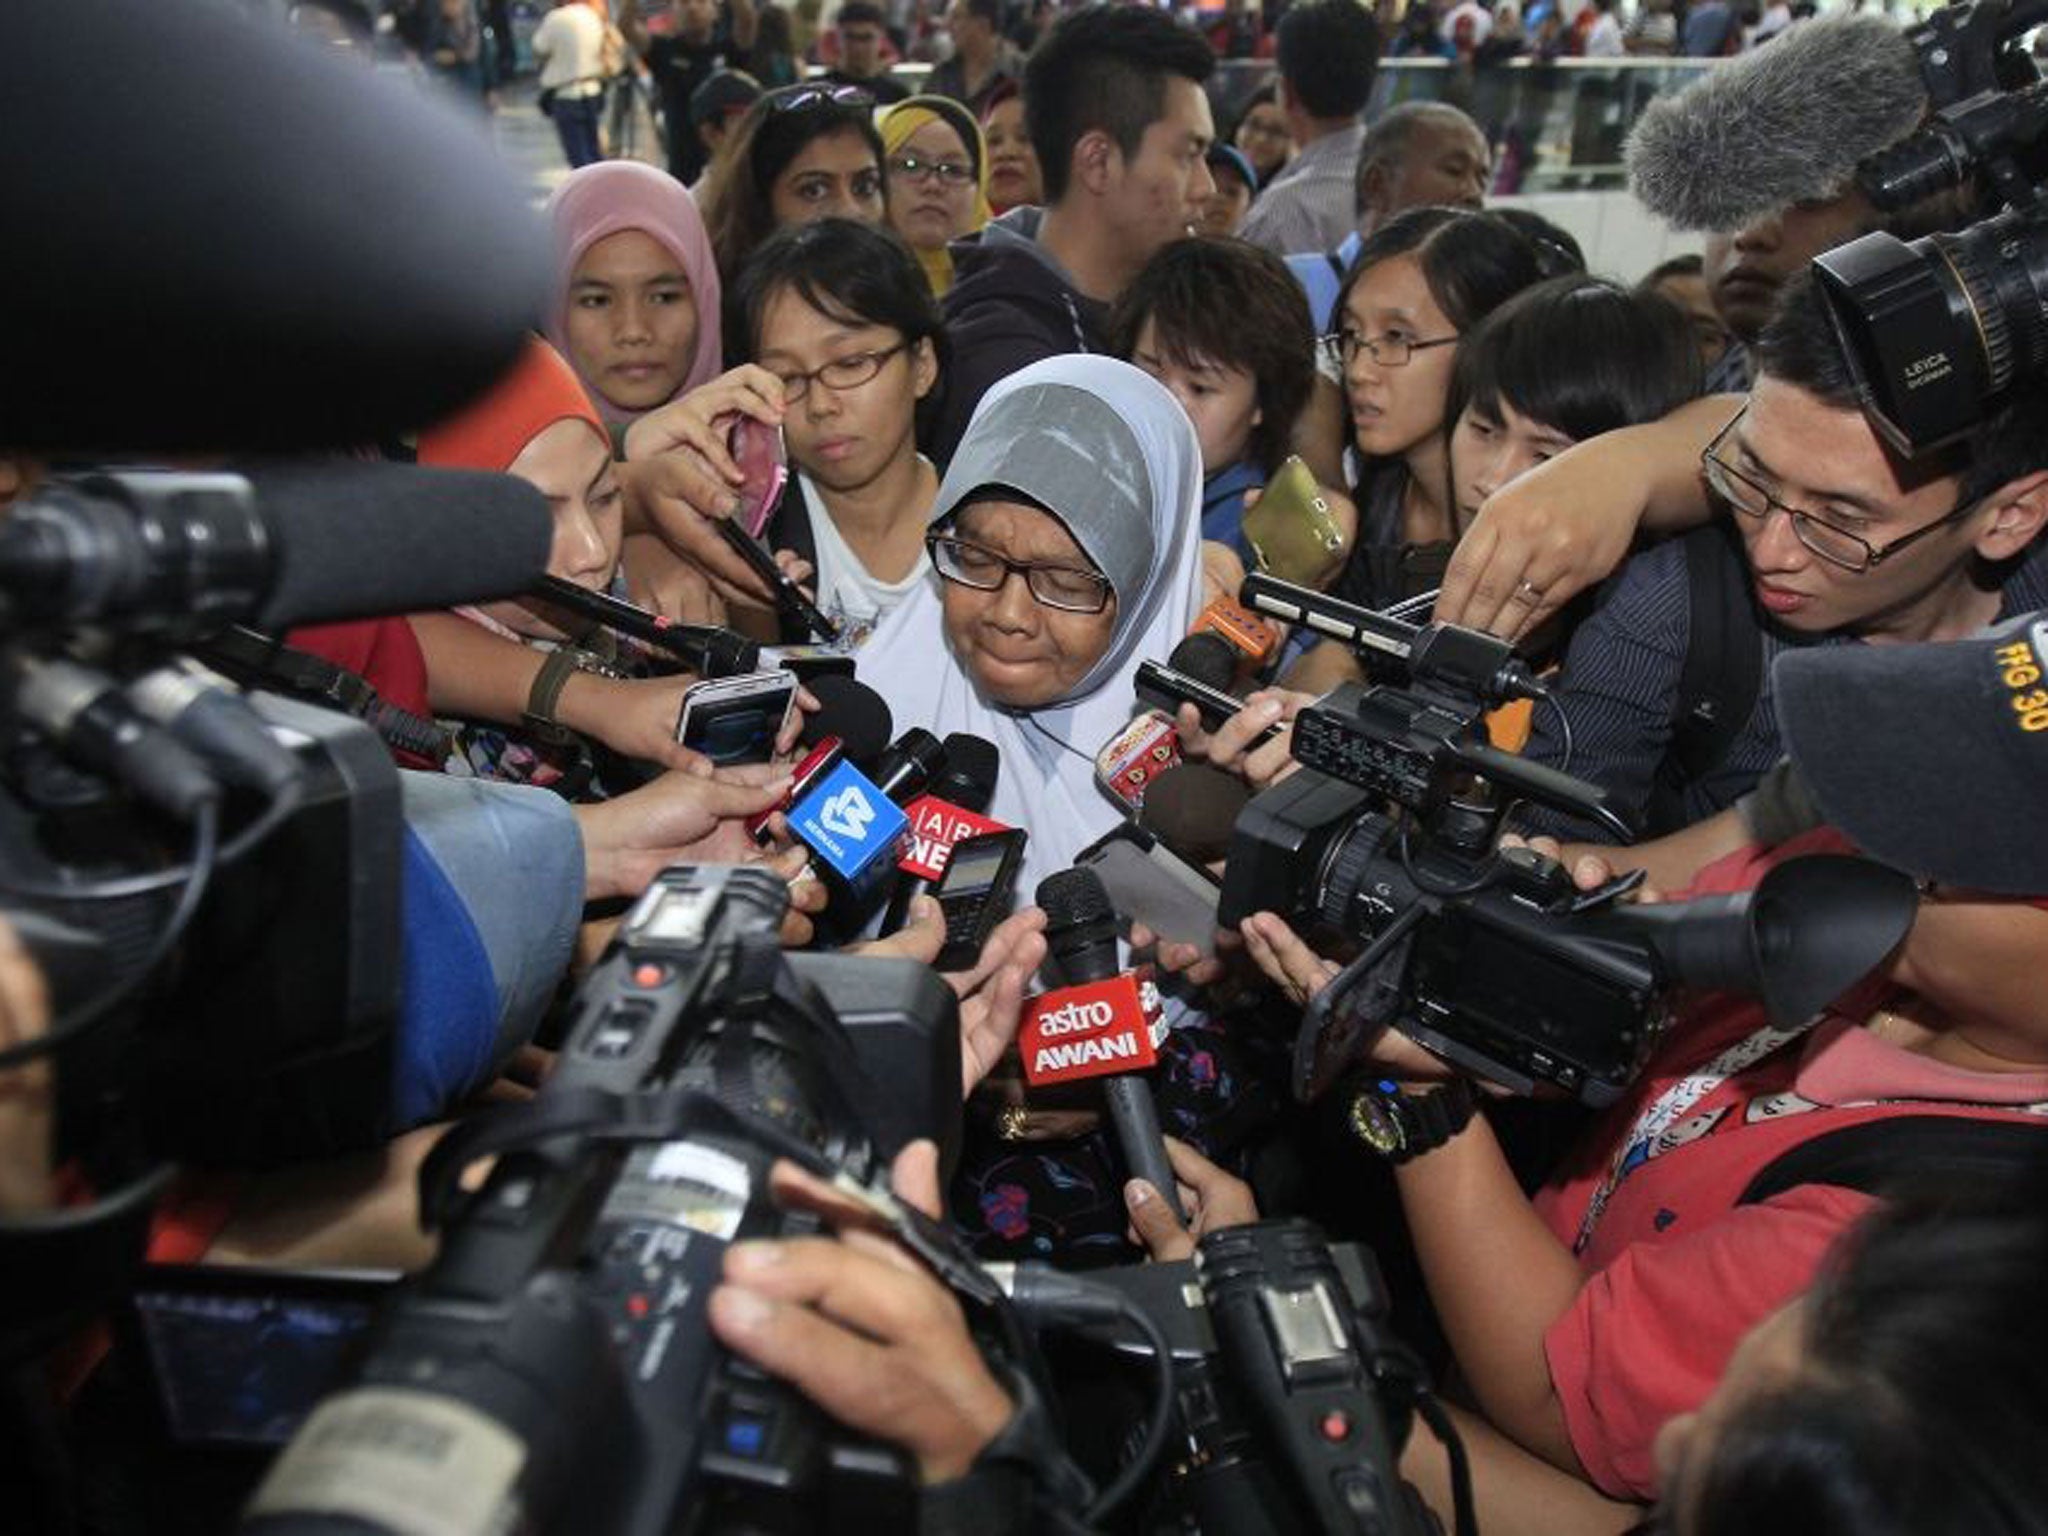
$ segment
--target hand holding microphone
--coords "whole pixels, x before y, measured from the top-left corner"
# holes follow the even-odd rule
[[[1116,916],[1100,878],[1090,869],[1070,869],[1046,878],[1037,889],[1037,903],[1046,913],[1049,963],[1069,984],[1030,1001],[1018,1037],[1025,1078],[1032,1086],[1102,1077],[1117,1140],[1129,1175],[1152,1184],[1182,1220],[1173,1172],[1165,1149],[1149,1082],[1139,1074],[1157,1063],[1157,1048],[1166,1035],[1157,995],[1149,980],[1118,969]]]

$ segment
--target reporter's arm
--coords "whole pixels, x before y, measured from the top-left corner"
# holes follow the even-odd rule
[[[1583,1282],[1578,1260],[1543,1222],[1525,1196],[1485,1116],[1476,1114],[1467,1127],[1444,1144],[1397,1167],[1396,1182],[1425,1280],[1462,1374],[1489,1420],[1520,1445],[1575,1476],[1582,1476],[1545,1356],[1545,1333],[1571,1305]]]
[[[1434,617],[1512,639],[1531,633],[1577,594],[1614,571],[1638,535],[1675,533],[1705,522],[1712,510],[1699,470],[1700,454],[1740,408],[1741,397],[1720,395],[1692,401],[1657,422],[1619,429],[1573,447],[1511,482],[1486,500],[1452,555]]]
[[[47,1210],[54,1201],[51,1173],[54,1094],[50,1059],[45,1056],[0,1073],[0,1216]],[[49,992],[43,973],[13,928],[0,917],[0,1048],[13,1048],[45,1034],[49,1026]]]
[[[1690,888],[1701,869],[1755,841],[1740,806],[1732,806],[1672,834],[1635,844],[1615,846],[1585,843],[1564,843],[1556,856],[1583,888],[1599,885],[1615,875],[1640,869],[1646,874],[1646,886],[1667,892]]]
[[[1448,1403],[1441,1405],[1458,1434],[1471,1469],[1477,1527],[1488,1536],[1620,1536],[1638,1525],[1646,1513],[1640,1505],[1609,1499],[1582,1480],[1525,1451],[1476,1414]],[[1454,1508],[1447,1453],[1428,1426],[1417,1418],[1400,1459],[1401,1472],[1449,1530]]]

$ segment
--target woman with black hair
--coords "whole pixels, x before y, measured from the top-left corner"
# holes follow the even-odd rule
[[[944,342],[941,316],[922,269],[909,249],[888,231],[841,219],[828,219],[779,232],[752,254],[731,293],[728,340],[736,353],[773,377],[763,394],[778,391],[792,478],[765,532],[771,546],[812,566],[819,606],[842,626],[842,645],[856,649],[881,619],[928,575],[924,536],[939,478],[917,449],[917,411],[939,380]]]
[[[848,85],[802,84],[771,91],[759,98],[733,128],[728,153],[707,177],[700,202],[722,279],[730,285],[758,246],[779,228],[834,217],[881,225],[886,216],[883,144],[872,120],[874,99],[864,88]]]
[[[1488,317],[1459,351],[1449,394],[1449,465],[1454,534],[1463,535],[1485,497],[1568,446],[1618,428],[1659,419],[1698,393],[1699,357],[1682,317],[1670,304],[1646,300],[1610,281],[1581,274],[1554,278],[1518,295]]]
[[[1465,336],[1498,306],[1541,279],[1540,263],[1527,239],[1490,214],[1427,207],[1402,213],[1366,238],[1332,308],[1334,333],[1321,339],[1325,367],[1340,370],[1351,446],[1363,467],[1354,489],[1356,527],[1350,555],[1327,589],[1343,600],[1378,610],[1438,585],[1455,539],[1448,460],[1450,382]],[[1358,673],[1349,649],[1327,641],[1310,652],[1289,675],[1290,686],[1317,692]]]

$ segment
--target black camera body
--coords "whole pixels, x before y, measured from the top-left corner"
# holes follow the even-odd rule
[[[1297,1219],[1269,1219],[1208,1234],[1193,1260],[1095,1271],[1088,1278],[1117,1292],[1156,1324],[1172,1351],[1179,1451],[1155,1486],[1150,1528],[1177,1522],[1234,1536],[1303,1531],[1381,1536],[1424,1536],[1438,1527],[1413,1491],[1400,1481],[1397,1462],[1412,1425],[1412,1404],[1424,1383],[1418,1360],[1387,1331],[1387,1295],[1371,1250],[1355,1244],[1331,1245],[1314,1225]],[[1095,1339],[1133,1352],[1150,1346],[1124,1324],[1084,1330]]]
[[[790,1390],[725,1354],[704,1315],[730,1242],[806,1230],[768,1199],[775,1135],[866,1181],[913,1135],[936,1135],[950,1148],[959,1086],[957,1003],[942,981],[916,963],[782,955],[775,936],[787,897],[781,882],[756,868],[700,867],[665,870],[627,916],[610,951],[580,988],[558,1069],[536,1100],[458,1126],[422,1171],[423,1209],[446,1227],[437,1262],[397,1300],[356,1380],[315,1409],[250,1505],[245,1530],[403,1530],[410,1501],[443,1500],[450,1530],[619,1532],[903,1529],[914,1519],[915,1474],[898,1453],[846,1435]],[[461,1197],[456,1175],[485,1154],[498,1162],[475,1197]]]
[[[79,1153],[141,1129],[150,1156],[246,1168],[379,1146],[390,1132],[392,1037],[399,1006],[401,799],[398,772],[382,740],[357,720],[280,697],[251,694],[246,703],[298,761],[302,788],[293,811],[244,855],[222,869],[171,964],[140,990],[127,1018],[75,1041],[59,1074],[61,1147]],[[0,765],[0,862],[49,891],[76,888],[79,900],[47,894],[28,901],[31,951],[53,972],[53,1002],[60,1017],[93,991],[137,969],[174,903],[174,891],[156,891],[110,900],[88,899],[95,881],[135,875],[176,859],[151,820],[119,787],[70,767],[31,737],[16,737]],[[229,836],[255,813],[230,806]]]
[[[1228,926],[1261,909],[1373,942],[1356,981],[1358,1008],[1302,1035],[1295,1086],[1305,1098],[1320,1095],[1366,1032],[1393,1024],[1462,1067],[1525,1092],[1547,1082],[1598,1106],[1619,1097],[1668,1021],[1651,952],[1591,911],[1557,865],[1525,852],[1495,853],[1508,785],[1547,804],[1597,817],[1611,816],[1598,789],[1492,748],[1483,735],[1484,700],[1509,658],[1501,641],[1433,625],[1406,658],[1413,687],[1341,685],[1294,719],[1294,754],[1304,768],[1249,802],[1235,830],[1217,917]]]
[[[1407,647],[1408,686],[1344,684],[1296,715],[1293,752],[1303,767],[1247,804],[1234,830],[1217,917],[1225,927],[1268,909],[1302,926],[1331,928],[1364,947],[1308,1004],[1295,1047],[1294,1091],[1306,1101],[1325,1093],[1385,1028],[1393,1026],[1461,1070],[1524,1094],[1549,1085],[1594,1108],[1615,1102],[1638,1073],[1672,1018],[1668,998],[1678,985],[1730,987],[1761,995],[1774,1023],[1796,1024],[1879,963],[1909,927],[1916,902],[1907,877],[1857,859],[1807,857],[1772,870],[1752,893],[1647,907],[1619,903],[1641,877],[1627,877],[1582,893],[1558,864],[1526,848],[1497,848],[1503,817],[1521,797],[1603,823],[1627,842],[1628,830],[1599,788],[1496,749],[1485,740],[1484,711],[1511,693],[1537,692],[1498,639],[1432,624]],[[1307,593],[1322,611],[1345,606]]]
[[[1908,242],[1884,232],[1870,234],[1817,256],[1813,269],[1874,427],[1899,453],[1910,456],[1938,449],[1966,436],[2013,383],[2048,366],[2048,215],[2036,188],[2048,165],[2048,90],[2022,40],[2048,16],[2042,0],[1972,0],[1940,10],[1908,32],[1934,112],[1926,129],[1862,162],[1856,179],[1877,209],[1891,214],[1951,189],[1975,187],[1985,207],[2003,209],[1957,233],[1938,233]]]

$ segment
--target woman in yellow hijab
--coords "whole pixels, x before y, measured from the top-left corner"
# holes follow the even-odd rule
[[[982,136],[972,114],[958,102],[940,96],[916,96],[876,111],[876,125],[883,141],[889,223],[917,255],[935,296],[943,296],[951,285],[953,272],[948,243],[981,230],[992,216],[987,195],[987,158]]]

